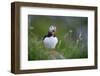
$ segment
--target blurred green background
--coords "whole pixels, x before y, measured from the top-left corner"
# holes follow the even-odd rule
[[[59,56],[55,59],[72,59],[87,58],[88,56],[88,45],[87,41],[88,33],[87,34],[88,30],[88,18],[86,17],[79,17],[63,16],[51,16],[35,15],[28,15],[28,60],[47,60],[52,59],[49,54],[50,49],[45,48],[43,44],[43,40],[44,34],[45,36],[48,32],[48,29],[51,24],[55,25],[57,29],[56,35],[58,39],[58,43],[55,49],[62,57],[63,55],[63,58],[60,58]]]

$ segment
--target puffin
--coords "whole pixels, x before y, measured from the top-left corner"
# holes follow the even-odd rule
[[[55,49],[56,46],[58,42],[58,39],[55,34],[56,32],[56,26],[52,25],[50,25],[48,29],[48,31],[47,36],[46,34],[43,38],[43,41],[45,48],[54,49]]]

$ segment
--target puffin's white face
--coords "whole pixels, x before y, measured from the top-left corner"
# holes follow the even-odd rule
[[[56,32],[56,27],[52,25],[49,27],[49,32]]]

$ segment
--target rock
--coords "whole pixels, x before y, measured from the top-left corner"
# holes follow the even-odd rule
[[[50,59],[64,59],[64,56],[56,51],[55,50],[51,50],[53,51],[50,51]]]

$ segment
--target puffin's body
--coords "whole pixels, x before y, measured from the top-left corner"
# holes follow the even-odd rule
[[[55,35],[56,27],[54,26],[50,26],[49,29],[48,34],[44,36],[43,41],[45,47],[47,48],[54,49],[55,48],[57,43],[58,43],[58,40],[56,36]]]
[[[47,48],[51,48],[51,49],[55,48],[57,43],[58,43],[58,41],[57,37],[51,36],[49,37],[45,37],[43,41],[44,42],[44,46]]]

